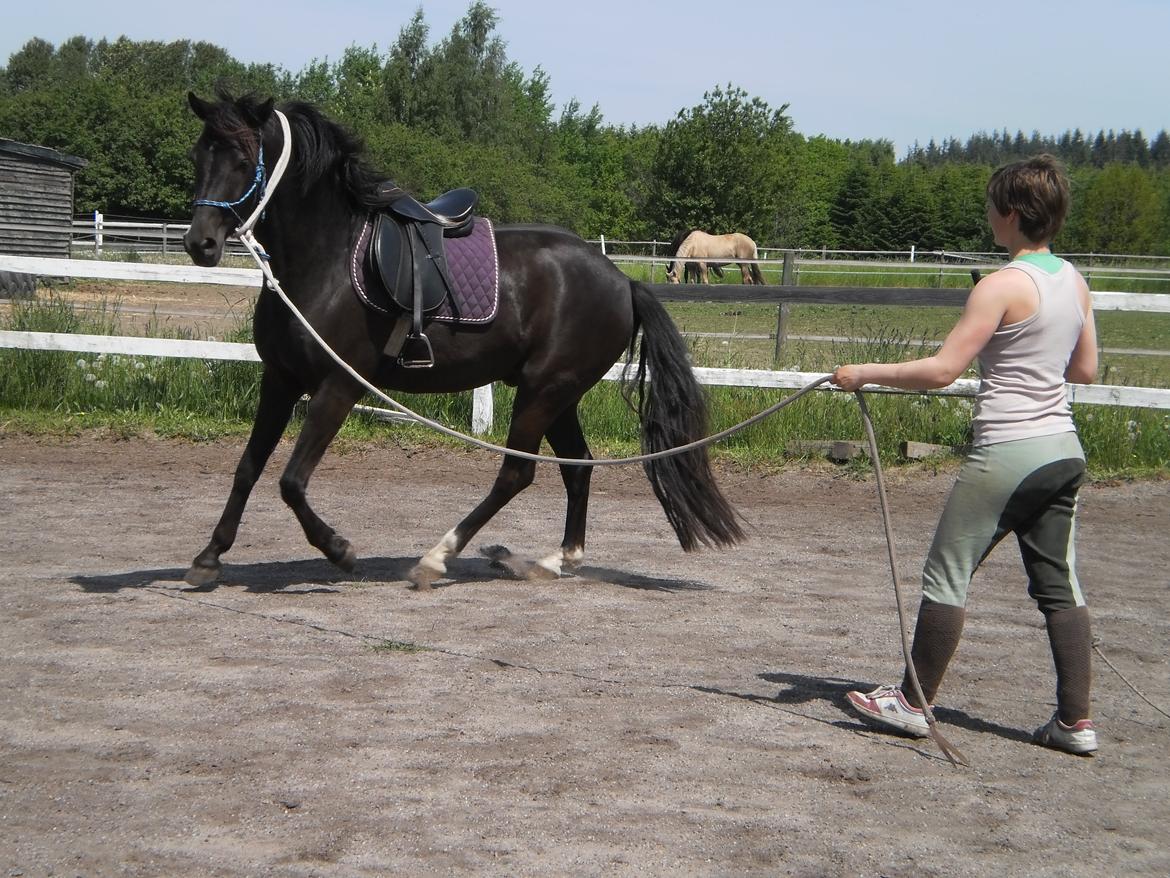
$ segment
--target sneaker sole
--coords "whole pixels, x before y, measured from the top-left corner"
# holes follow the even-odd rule
[[[1061,744],[1044,736],[1037,735],[1032,738],[1033,743],[1045,748],[1054,750],[1076,756],[1083,757],[1095,757],[1098,748],[1095,744],[1090,747],[1081,749],[1075,749]]]

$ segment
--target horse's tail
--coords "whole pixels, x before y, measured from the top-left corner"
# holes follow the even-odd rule
[[[663,306],[644,284],[631,282],[635,322],[627,364],[633,359],[638,326],[643,330],[637,372],[626,381],[625,395],[639,415],[642,426],[642,450],[648,454],[688,444],[707,436],[707,409],[705,396],[692,371],[685,342]],[[717,487],[705,447],[647,462],[643,465],[654,491],[684,550],[690,551],[702,544],[715,547],[729,547],[745,538],[736,512]],[[646,386],[646,366],[649,370],[650,386]]]
[[[751,263],[749,267],[749,271],[752,283],[761,285],[765,283],[760,269],[758,263]],[[752,259],[758,259],[758,251],[756,242],[744,234],[747,243],[750,244],[750,255]]]

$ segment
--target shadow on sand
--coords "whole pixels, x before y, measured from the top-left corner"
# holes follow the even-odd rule
[[[417,556],[405,557],[373,557],[359,559],[355,572],[346,572],[322,558],[237,564],[225,564],[218,581],[197,588],[183,581],[188,568],[154,568],[107,574],[75,575],[68,580],[90,593],[106,593],[139,588],[169,588],[191,592],[209,592],[223,587],[242,588],[251,593],[281,593],[296,594],[335,593],[342,585],[356,583],[407,584],[409,572],[417,562]],[[625,588],[673,593],[714,590],[714,586],[696,581],[657,577],[602,567],[584,566],[565,578],[591,581]],[[472,557],[449,560],[447,577],[434,584],[435,589],[503,580],[523,581],[526,577],[516,575],[512,570],[489,559]]]

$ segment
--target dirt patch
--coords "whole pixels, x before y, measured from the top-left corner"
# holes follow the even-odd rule
[[[73,306],[80,316],[102,316],[115,320],[121,332],[128,335],[148,329],[151,335],[179,334],[196,338],[214,337],[220,339],[250,321],[258,290],[224,285],[78,279],[65,281],[41,278],[37,298],[42,302],[54,297]],[[0,301],[0,315],[8,315],[12,306],[11,301]]]
[[[352,541],[363,558],[349,576],[315,555],[279,498],[275,480],[287,447],[257,488],[218,586],[193,592],[178,580],[207,539],[226,495],[239,446],[82,438],[56,442],[0,435],[3,548],[0,747],[0,858],[6,875],[154,876],[467,874],[972,875],[1166,875],[1170,870],[1166,760],[1170,724],[1098,660],[1094,707],[1103,746],[1097,759],[1078,759],[1028,744],[1029,732],[1051,714],[1053,679],[1041,618],[1028,598],[1013,545],[999,548],[976,579],[965,638],[939,700],[946,735],[973,763],[955,770],[929,744],[870,731],[842,709],[844,691],[897,679],[901,656],[874,483],[831,472],[722,473],[722,482],[750,522],[753,538],[740,552],[681,553],[639,470],[597,471],[586,565],[577,575],[546,583],[510,580],[472,554],[452,564],[452,580],[428,594],[408,591],[404,574],[484,493],[496,466],[490,455],[381,449],[327,456],[311,486],[314,507]],[[1170,704],[1169,482],[1094,486],[1083,491],[1079,569],[1106,657],[1163,710]],[[559,475],[549,467],[479,538],[539,558],[559,543],[563,502]],[[889,487],[904,576],[911,590],[952,475],[896,472]]]

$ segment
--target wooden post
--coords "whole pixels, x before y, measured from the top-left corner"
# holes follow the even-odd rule
[[[778,306],[773,365],[774,368],[778,367],[783,347],[786,342],[787,331],[790,314],[788,303],[783,303]],[[791,286],[794,281],[794,267],[795,255],[793,250],[784,250],[781,280],[781,286]]]
[[[472,423],[472,434],[477,435],[483,435],[491,431],[493,424],[494,407],[493,388],[491,384],[487,384],[474,389],[473,394]]]

